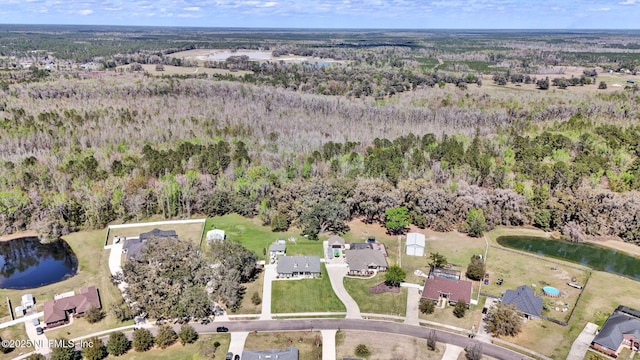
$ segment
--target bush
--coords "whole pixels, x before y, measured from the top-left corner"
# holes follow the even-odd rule
[[[78,358],[75,348],[66,344],[69,340],[63,338],[59,338],[55,341],[59,344],[65,343],[65,345],[61,346],[52,347],[51,360],[74,360]]]
[[[108,354],[107,349],[103,342],[96,336],[88,339],[88,343],[92,345],[82,348],[82,358],[89,360],[100,360],[106,358]]]
[[[602,81],[601,81],[598,86],[598,89],[607,89],[607,85],[606,82]]]
[[[495,336],[515,336],[521,331],[522,319],[517,312],[513,305],[507,305],[500,303],[490,309],[487,315],[487,319],[486,321],[488,330]]]
[[[133,332],[133,347],[135,351],[140,352],[144,352],[150,350],[154,345],[154,338],[152,334],[149,330],[145,329],[138,329]]]
[[[105,314],[103,310],[99,308],[95,307],[90,307],[85,313],[86,320],[91,324],[96,323],[103,319],[105,316]]]
[[[261,304],[262,300],[258,292],[254,292],[251,299],[253,305],[257,305],[256,306]]]
[[[370,355],[371,353],[367,346],[364,344],[358,344],[355,349],[355,354],[358,356],[366,357]]]
[[[485,264],[480,255],[473,255],[467,268],[466,275],[469,279],[474,280],[481,280],[485,273],[486,268]]]
[[[156,345],[163,349],[173,344],[178,338],[178,336],[174,330],[169,326],[164,326],[160,327],[156,336],[155,341]]]
[[[466,354],[465,355],[468,360],[478,360],[482,359],[482,354],[483,356],[482,350],[482,346],[478,343],[477,342],[472,345],[468,346],[465,350],[466,350]]]
[[[437,340],[437,335],[435,331],[436,330],[430,330],[428,334],[427,335],[427,345],[429,349],[433,351],[436,350]]]
[[[467,304],[463,301],[465,300],[458,300],[454,308],[453,313],[457,318],[462,318],[465,316],[467,308]]]
[[[419,305],[419,309],[421,313],[426,314],[432,314],[435,310],[435,303],[431,300],[425,299],[421,299]]]
[[[114,356],[119,356],[124,354],[129,351],[131,347],[131,343],[121,331],[117,331],[110,334],[109,339],[107,343],[107,349],[108,353]]]
[[[198,334],[194,328],[190,325],[186,324],[181,327],[179,334],[178,335],[178,336],[183,346],[184,344],[195,342],[198,338]]]
[[[43,355],[39,353],[35,353],[30,355],[25,359],[28,360],[46,360],[46,357]]]

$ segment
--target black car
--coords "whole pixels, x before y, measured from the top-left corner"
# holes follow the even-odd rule
[[[227,332],[229,331],[227,327],[224,327],[220,326],[222,327],[217,327],[216,330],[218,332]],[[230,358],[229,360],[231,360]]]
[[[226,355],[225,360],[233,360],[233,354],[232,352],[228,352]]]
[[[234,357],[234,360],[240,360],[240,355],[236,354]]]

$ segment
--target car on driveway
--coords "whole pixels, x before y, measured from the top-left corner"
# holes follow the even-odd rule
[[[36,327],[36,332],[38,335],[42,335],[44,332],[42,328],[40,327]]]
[[[240,360],[240,355],[236,354],[234,357],[234,360]]]
[[[216,332],[227,332],[229,331],[227,327],[226,327],[220,326],[222,327],[217,327],[216,330]]]
[[[225,360],[233,360],[233,354],[232,352],[228,352],[226,355],[226,356]]]

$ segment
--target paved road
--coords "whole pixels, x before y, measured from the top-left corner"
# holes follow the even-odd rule
[[[595,336],[595,333],[598,328],[598,325],[588,322],[574,342],[568,355],[567,360],[583,360],[588,349]]]
[[[408,291],[407,298],[407,303],[406,314],[404,323],[410,325],[419,325],[419,307],[420,295],[418,289],[414,287],[408,287],[407,290]]]
[[[421,338],[426,338],[427,334],[431,329],[426,327],[421,327],[392,322],[356,319],[293,319],[289,320],[247,320],[224,322],[218,322],[209,325],[191,324],[200,334],[215,332],[216,326],[226,326],[231,331],[289,331],[312,330],[329,330],[333,329],[350,330],[362,330],[397,334]],[[532,358],[492,344],[482,344],[484,354],[502,360],[519,360]],[[435,329],[439,342],[450,344],[464,348],[476,342],[468,337]]]
[[[272,291],[272,282],[276,277],[277,273],[276,268],[277,264],[268,264],[270,265],[265,265],[264,270],[263,290],[262,301],[262,312],[260,316],[260,320],[268,320],[272,318],[271,315]]]
[[[333,289],[338,298],[342,301],[346,308],[347,313],[346,318],[351,319],[361,319],[360,309],[354,299],[348,293],[344,286],[343,280],[348,271],[348,268],[346,264],[325,264],[327,271]]]

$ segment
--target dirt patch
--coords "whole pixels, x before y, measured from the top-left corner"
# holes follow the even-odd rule
[[[29,237],[36,237],[39,235],[34,231],[24,231],[16,233],[5,235],[0,236],[0,242],[7,241],[20,238]]]
[[[375,294],[380,294],[389,292],[392,293],[399,293],[401,288],[397,287],[391,287],[387,285],[384,282],[372,287],[369,288],[369,292]]]
[[[441,343],[437,343],[436,350],[432,351],[428,349],[426,339],[421,339],[392,334],[383,334],[374,332],[362,331],[340,331],[337,336],[336,341],[336,358],[361,358],[355,355],[355,349],[358,344],[365,344],[372,354],[366,360],[410,359],[433,360],[441,360],[445,350],[445,345]]]

